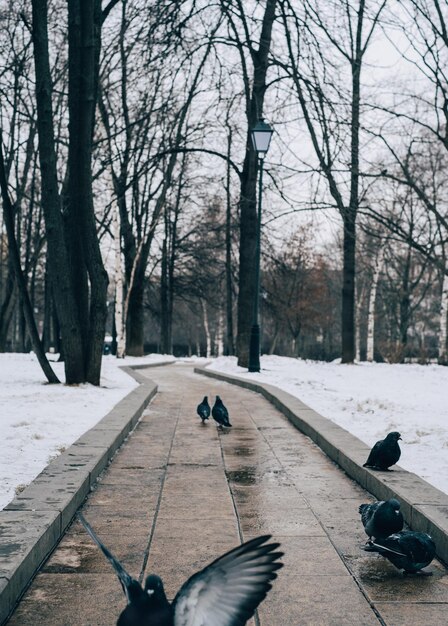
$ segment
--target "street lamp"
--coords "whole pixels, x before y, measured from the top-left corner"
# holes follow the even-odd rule
[[[253,310],[253,321],[251,329],[249,351],[249,372],[260,372],[260,338],[259,315],[260,275],[260,251],[261,229],[262,197],[262,182],[264,158],[269,148],[270,141],[274,130],[261,117],[255,126],[251,131],[251,134],[253,146],[258,156],[259,181],[257,227],[255,270],[255,288]]]

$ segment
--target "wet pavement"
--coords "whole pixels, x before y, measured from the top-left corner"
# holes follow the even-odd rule
[[[448,612],[448,572],[435,560],[429,567],[433,577],[405,577],[381,556],[360,550],[366,539],[358,513],[359,504],[373,499],[345,474],[259,394],[194,374],[191,366],[179,364],[147,370],[146,375],[159,385],[159,391],[132,435],[118,453],[85,504],[82,511],[95,530],[131,574],[138,578],[155,571],[163,578],[168,595],[172,598],[185,579],[227,550],[252,537],[269,532],[282,544],[284,566],[251,626],[366,626],[384,624],[389,626],[446,625]],[[125,603],[121,588],[108,563],[78,523],[74,522],[23,598],[8,624],[12,626],[112,626]],[[211,404],[218,393],[229,410],[233,427],[228,433],[219,433],[213,421],[203,426],[196,414],[196,406],[206,394]]]

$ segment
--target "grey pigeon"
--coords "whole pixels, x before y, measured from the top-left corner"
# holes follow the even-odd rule
[[[375,444],[371,450],[367,460],[363,467],[370,467],[381,470],[386,470],[391,466],[397,463],[401,455],[401,451],[397,441],[401,439],[400,433],[396,432],[392,432],[387,435],[385,439],[377,442]]]
[[[208,420],[210,416],[211,410],[209,405],[207,396],[205,396],[202,401],[197,407],[197,412],[202,421],[202,424],[204,424],[206,419],[207,420]]]
[[[383,539],[394,533],[402,531],[404,522],[402,514],[400,511],[400,502],[393,498],[386,501],[379,501],[369,504],[360,504],[359,511],[365,531],[369,538]]]
[[[247,542],[228,552],[188,579],[179,590],[171,604],[166,597],[162,581],[157,575],[150,575],[146,579],[144,588],[128,574],[119,562],[101,542],[83,516],[78,512],[78,517],[93,540],[111,563],[121,583],[127,599],[127,605],[118,618],[117,626],[200,626],[204,624],[211,626],[244,626],[253,615],[257,607],[271,588],[271,583],[277,576],[276,572],[284,565],[278,561],[284,554],[276,551],[280,543],[265,543],[271,539],[271,535],[264,535]]]
[[[435,544],[431,537],[426,533],[411,531],[401,531],[383,539],[377,539],[374,541],[369,541],[363,550],[377,552],[389,560],[393,565],[399,569],[403,569],[406,573],[412,574],[419,573],[423,575],[432,575],[432,572],[424,572],[420,570],[430,564],[435,556],[436,550]]]
[[[229,417],[227,409],[223,403],[219,396],[216,396],[216,400],[212,410],[213,419],[217,422],[219,427],[232,427],[232,425],[229,421]]]

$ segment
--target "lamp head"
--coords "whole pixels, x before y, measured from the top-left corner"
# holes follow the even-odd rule
[[[272,127],[261,118],[260,118],[256,125],[255,125],[251,131],[252,142],[254,148],[258,154],[259,158],[263,158],[268,151],[273,131]]]

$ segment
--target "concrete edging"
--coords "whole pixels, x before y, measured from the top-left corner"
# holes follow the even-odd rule
[[[295,397],[273,385],[251,381],[237,376],[196,366],[194,372],[221,380],[260,393],[288,418],[295,427],[309,437],[354,480],[380,500],[396,497],[401,503],[401,509],[406,523],[414,530],[429,533],[436,543],[438,557],[448,564],[448,495],[433,486],[415,474],[396,466],[393,472],[379,472],[362,467],[371,448],[344,429],[315,411]]]
[[[101,473],[105,469],[117,450],[136,425],[146,407],[157,392],[157,384],[133,370],[142,368],[138,366],[123,366],[122,369],[140,383],[91,429],[87,431],[66,450],[46,467],[33,481],[0,512],[0,625],[5,622],[42,564],[54,549],[80,506]],[[144,368],[168,364],[162,363],[146,364]]]

